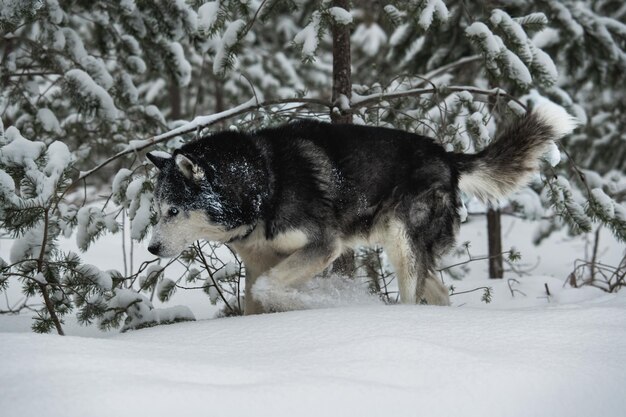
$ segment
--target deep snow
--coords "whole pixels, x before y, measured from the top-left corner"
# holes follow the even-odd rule
[[[314,310],[184,323],[132,332],[105,339],[26,334],[3,334],[0,343],[2,362],[0,402],[4,417],[51,416],[244,416],[454,416],[623,416],[626,409],[625,382],[626,298],[610,296],[577,305],[539,307],[517,310],[412,306],[369,306]]]
[[[258,316],[205,320],[216,312],[201,291],[178,291],[171,304],[187,304],[203,320],[124,333],[100,333],[93,327],[79,327],[68,318],[66,333],[83,336],[38,335],[27,332],[31,322],[27,315],[0,317],[0,414],[4,417],[24,417],[44,414],[48,417],[97,416],[241,416],[392,416],[626,416],[626,294],[608,294],[593,288],[570,289],[562,286],[575,258],[584,256],[586,243],[558,232],[538,248],[530,243],[535,224],[505,217],[503,223],[505,250],[513,243],[523,254],[523,263],[540,265],[531,273],[540,275],[518,277],[509,273],[516,281],[486,279],[486,262],[474,262],[466,279],[453,282],[458,292],[489,285],[494,291],[491,304],[481,302],[482,291],[452,296],[453,307],[409,306],[385,306],[364,294],[364,288],[355,285],[320,287],[326,298],[316,305],[335,305],[339,307]],[[101,239],[82,257],[100,268],[122,267],[111,263],[120,247],[117,237]],[[459,241],[472,240],[472,255],[485,254],[485,221],[472,217],[463,227]],[[625,250],[604,232],[601,236],[600,260],[613,265]],[[139,258],[151,257],[140,245],[134,249]],[[0,249],[3,254],[11,248],[4,241]],[[546,297],[546,283],[552,296]]]

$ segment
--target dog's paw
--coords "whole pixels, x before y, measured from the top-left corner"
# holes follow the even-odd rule
[[[305,309],[305,306],[302,299],[302,295],[297,289],[283,285],[279,281],[274,280],[267,276],[261,276],[256,281],[252,287],[252,294],[255,300],[259,302],[267,312],[274,312]]]
[[[272,298],[276,291],[276,287],[267,276],[260,276],[253,285],[251,289],[253,297],[259,302],[266,306],[268,300]]]

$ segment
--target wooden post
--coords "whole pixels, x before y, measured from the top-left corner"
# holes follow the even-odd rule
[[[490,278],[503,278],[502,240],[501,233],[501,214],[500,209],[494,209],[493,207],[489,206],[487,213],[488,244],[489,258],[489,270]]]

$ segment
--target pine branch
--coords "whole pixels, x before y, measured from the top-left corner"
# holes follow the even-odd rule
[[[241,36],[241,38],[245,37],[249,31],[250,31],[258,17],[261,10],[265,5],[267,1],[268,0],[263,0],[259,6],[251,19],[246,25],[243,30]]]

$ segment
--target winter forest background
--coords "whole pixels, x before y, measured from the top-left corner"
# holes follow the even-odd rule
[[[569,253],[571,274],[558,277],[569,287],[594,286],[613,293],[626,284],[626,257],[611,264],[600,263],[597,242],[608,237],[617,246],[626,240],[626,4],[618,0],[575,1],[539,0],[464,1],[460,0],[368,1],[227,0],[211,1],[111,1],[3,0],[0,12],[0,217],[4,259],[0,259],[1,313],[30,313],[35,332],[63,332],[63,320],[74,314],[82,324],[127,329],[194,318],[186,306],[170,306],[168,300],[176,291],[201,291],[228,316],[240,314],[244,266],[227,248],[201,241],[175,259],[135,261],[156,218],[152,203],[154,169],[144,157],[146,151],[171,151],[187,140],[220,129],[252,129],[305,118],[400,128],[436,138],[450,150],[475,153],[491,142],[500,127],[546,99],[558,104],[581,121],[581,126],[548,156],[544,171],[526,188],[498,207],[486,207],[469,198],[465,201],[470,217],[488,216],[490,277],[502,277],[504,267],[523,272],[515,263],[520,254],[501,240],[501,216],[528,218],[534,244],[561,230],[590,244],[588,253]],[[381,251],[373,247],[343,258],[336,269],[355,278],[389,304],[397,301],[392,274]],[[115,234],[119,246],[95,265],[82,261],[83,252],[68,250],[60,242],[65,238],[75,239],[77,247],[87,255],[96,241]],[[449,281],[462,280],[467,263],[476,258],[470,242],[462,243],[441,271]],[[111,269],[112,259],[123,258],[123,269]],[[477,294],[490,301],[488,286]]]
[[[407,1],[323,0],[0,0],[0,413],[5,416],[218,415],[302,416],[341,415],[378,416],[623,416],[626,405],[626,296],[626,188],[626,3],[621,0],[411,0]],[[475,153],[490,143],[504,126],[548,99],[579,119],[581,125],[546,155],[543,169],[526,188],[496,206],[487,206],[467,195],[458,247],[442,261],[440,276],[451,292],[452,307],[397,305],[396,279],[381,248],[365,248],[344,256],[302,293],[310,310],[241,317],[245,267],[227,247],[201,240],[173,260],[150,256],[146,241],[157,218],[153,205],[154,167],[145,160],[146,151],[171,152],[186,141],[222,129],[250,130],[303,118],[397,128],[430,136],[451,151]]]

